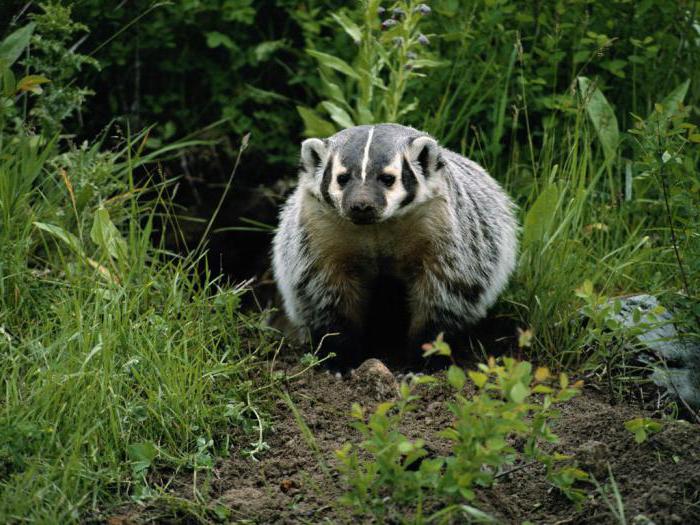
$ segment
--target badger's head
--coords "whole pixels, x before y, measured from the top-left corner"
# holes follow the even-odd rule
[[[357,224],[371,224],[403,214],[433,197],[440,184],[440,171],[443,167],[438,144],[433,138],[414,129],[394,124],[382,124],[369,126],[358,126],[344,130],[324,140],[313,138],[303,141],[301,150],[300,182],[319,200],[336,210],[339,215]]]

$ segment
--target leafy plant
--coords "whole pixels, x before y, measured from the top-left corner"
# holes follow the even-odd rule
[[[326,99],[319,104],[334,123],[322,118],[315,110],[301,106],[296,107],[304,121],[306,136],[329,136],[337,130],[357,125],[384,122],[398,122],[418,107],[418,99],[408,102],[404,98],[408,86],[414,79],[425,77],[424,70],[442,65],[431,57],[425,50],[430,44],[430,38],[419,31],[419,27],[423,18],[432,12],[426,4],[412,1],[399,1],[388,7],[382,7],[380,0],[364,0],[354,12],[342,11],[329,15],[346,32],[357,51],[350,63],[338,56],[308,48],[307,53],[318,61],[320,69],[321,93]],[[355,22],[356,17],[361,19],[361,25]]]
[[[79,53],[73,43],[77,35],[88,30],[86,25],[73,21],[71,13],[72,8],[58,2],[50,1],[39,5],[43,12],[29,15],[34,29],[31,39],[31,52],[22,62],[26,69],[38,73],[25,78],[24,84],[19,84],[20,89],[37,94],[44,90],[43,95],[33,101],[28,117],[49,136],[62,130],[64,121],[79,114],[88,96],[94,93],[89,88],[76,86],[75,81],[78,74],[87,67],[99,70],[99,63],[92,57]]]
[[[592,353],[588,361],[588,367],[603,373],[607,379],[610,396],[614,402],[619,393],[620,382],[628,378],[630,371],[640,367],[635,362],[635,337],[644,333],[659,323],[657,316],[666,310],[660,305],[646,315],[637,306],[632,312],[631,323],[622,318],[622,300],[612,299],[595,292],[592,282],[587,280],[575,292],[578,297],[585,300],[581,312],[586,318],[588,323],[584,332],[584,344]]]
[[[472,502],[475,498],[474,488],[491,486],[497,477],[506,474],[505,466],[528,460],[546,466],[546,479],[574,501],[580,501],[585,493],[574,485],[588,476],[574,465],[556,466],[569,457],[546,452],[540,447],[543,442],[556,443],[557,439],[550,426],[557,413],[554,406],[575,396],[582,384],[569,385],[566,375],[560,375],[557,386],[551,385],[550,370],[541,367],[533,373],[530,363],[504,358],[501,364],[494,359],[467,373],[454,364],[450,367],[444,380],[429,376],[415,378],[410,384],[402,382],[398,400],[380,403],[372,414],[366,417],[360,405],[353,405],[352,418],[363,439],[358,445],[347,444],[336,453],[340,463],[339,469],[349,489],[340,501],[358,513],[367,511],[380,521],[390,519],[409,509],[412,523],[423,523],[424,511],[440,502],[448,507],[439,511],[442,518],[446,512],[462,512],[461,502]],[[437,435],[410,439],[400,430],[407,415],[416,410],[419,399],[418,385],[439,383],[446,380],[454,396],[445,404],[454,417],[454,422]],[[427,443],[436,437],[446,439],[450,445],[450,453],[444,456],[430,455]],[[444,342],[437,341],[441,354],[450,351]],[[466,386],[469,382],[477,391],[468,398]],[[514,437],[523,441],[523,448],[513,446]]]
[[[650,435],[662,431],[663,425],[660,421],[656,421],[650,418],[638,417],[625,422],[624,427],[634,435],[635,441],[638,444],[646,441]]]

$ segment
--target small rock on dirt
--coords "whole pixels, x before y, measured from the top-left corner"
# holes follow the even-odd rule
[[[395,377],[389,369],[378,359],[373,358],[365,361],[356,369],[351,372],[351,381],[364,391],[370,397],[378,401],[395,398],[399,391],[399,386]]]
[[[576,458],[583,470],[591,474],[596,478],[600,480],[606,478],[608,473],[607,466],[610,459],[610,450],[606,443],[594,440],[589,440],[582,444],[576,451]]]

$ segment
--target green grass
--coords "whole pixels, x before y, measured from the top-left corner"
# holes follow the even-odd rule
[[[157,187],[136,187],[130,168],[141,161],[130,157],[134,144],[129,144],[124,155],[99,153],[99,147],[56,156],[54,145],[20,138],[18,146],[5,137],[0,146],[0,241],[4,248],[0,256],[1,307],[0,314],[0,374],[3,388],[0,403],[0,522],[29,520],[62,524],[105,509],[108,503],[149,494],[144,481],[154,466],[179,469],[211,469],[207,458],[228,453],[231,427],[255,428],[262,398],[252,392],[267,382],[261,363],[272,342],[258,314],[241,312],[239,305],[244,289],[227,285],[198,270],[199,259],[168,254],[152,239],[158,237],[154,224],[168,224],[168,207]]]

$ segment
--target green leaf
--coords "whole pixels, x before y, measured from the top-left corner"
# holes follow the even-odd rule
[[[522,244],[523,250],[527,249],[532,246],[535,242],[543,240],[553,221],[557,208],[559,197],[559,190],[556,185],[550,184],[541,193],[526,215],[524,222],[524,228],[522,240]]]
[[[386,415],[387,412],[395,406],[395,402],[387,401],[389,402],[385,402],[381,403],[376,407],[375,412],[376,415],[382,416]]]
[[[331,17],[338,23],[353,40],[358,45],[361,41],[361,30],[359,26],[346,15],[343,13],[331,13]]]
[[[578,77],[578,82],[580,93],[588,115],[595,129],[604,151],[606,161],[610,162],[615,158],[620,139],[617,119],[611,106],[601,91],[587,77]]]
[[[230,37],[222,33],[215,31],[206,33],[206,43],[209,48],[216,48],[222,46],[232,50],[238,49],[238,45],[237,47]]]
[[[482,388],[486,383],[488,379],[487,375],[481,372],[473,371],[468,371],[468,376],[472,381],[478,388]]]
[[[453,365],[448,368],[447,378],[450,385],[457,390],[462,390],[466,382],[466,376],[463,370],[457,366]]]
[[[433,68],[440,67],[450,64],[446,61],[439,61],[428,59],[417,59],[410,62],[414,70],[424,68]]]
[[[20,92],[24,92],[29,91],[39,95],[42,91],[41,84],[50,82],[49,78],[39,75],[29,75],[24,77],[17,83],[16,90]]]
[[[321,65],[333,69],[350,77],[359,80],[359,75],[349,64],[341,59],[332,55],[313,50],[307,50],[307,53],[318,60]]]
[[[343,128],[349,128],[354,126],[352,119],[348,113],[344,109],[333,103],[329,101],[325,101],[320,104],[324,107],[331,117],[331,119]]]
[[[35,27],[35,23],[30,23],[7,36],[0,44],[0,63],[7,67],[11,66],[19,57],[24,50],[29,44],[31,36]]]
[[[39,222],[32,223],[39,229],[48,233],[62,241],[72,250],[77,254],[83,257],[85,257],[80,241],[77,236],[55,225]]]
[[[110,219],[108,211],[102,207],[96,211],[90,234],[92,241],[111,257],[118,260],[126,257],[127,251],[127,246],[125,241],[116,227]]]
[[[408,440],[404,440],[404,441],[399,442],[397,449],[400,454],[407,454],[413,450],[414,448],[413,444],[409,441]]]
[[[321,117],[313,110],[309,108],[301,106],[295,106],[304,123],[304,135],[308,137],[327,137],[336,133],[336,129],[334,125]]]
[[[13,96],[16,92],[16,79],[14,74],[10,69],[6,67],[3,70],[2,64],[0,64],[0,88],[4,96],[9,97]]]
[[[158,455],[158,449],[154,443],[150,442],[142,442],[129,445],[127,449],[129,457],[132,462],[132,470],[135,475],[145,472],[151,465],[153,461]]]
[[[648,122],[654,130],[658,126],[665,130],[671,120],[676,114],[680,112],[681,105],[689,89],[690,80],[688,79],[677,87],[659,104],[655,104],[655,109],[648,118]]]
[[[319,74],[324,91],[324,92],[328,97],[337,102],[346,106],[347,106],[346,99],[340,87],[335,83],[329,79],[327,75],[320,71]]]
[[[643,443],[648,437],[648,435],[659,432],[663,427],[662,423],[649,418],[638,417],[624,423],[624,427],[630,432],[634,434],[636,444],[637,443]]]
[[[522,383],[518,382],[510,389],[509,395],[512,401],[519,404],[523,402],[530,394],[529,388]]]
[[[285,47],[287,43],[282,39],[280,40],[266,41],[259,44],[253,49],[253,54],[256,63],[262,62],[267,60],[278,50]]]

